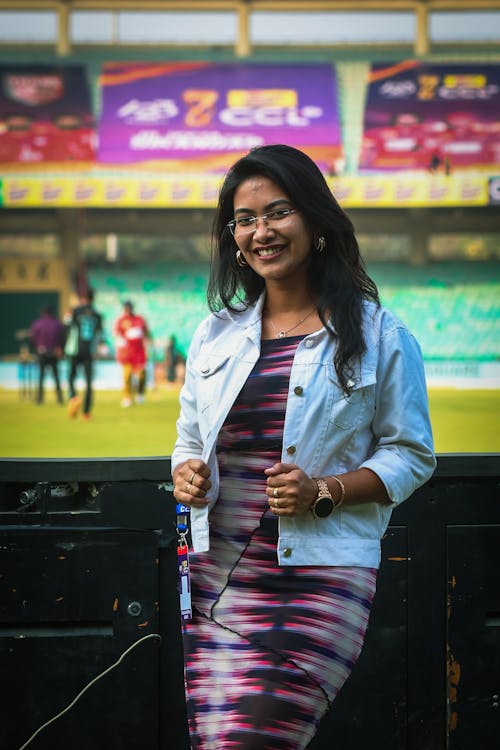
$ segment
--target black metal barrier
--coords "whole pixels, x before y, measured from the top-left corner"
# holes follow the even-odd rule
[[[69,746],[74,750],[188,750],[188,743],[183,695],[175,548],[174,503],[171,492],[169,457],[148,459],[0,460],[0,657],[2,684],[0,739],[1,750],[56,750]],[[313,750],[496,750],[500,734],[500,591],[498,574],[500,546],[500,455],[440,455],[434,477],[395,512],[384,540],[379,584],[363,653],[312,745]]]

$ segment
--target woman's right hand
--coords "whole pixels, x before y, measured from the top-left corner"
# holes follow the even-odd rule
[[[173,493],[175,498],[178,502],[190,507],[203,507],[207,505],[208,501],[205,496],[211,485],[210,478],[210,470],[206,463],[198,459],[189,459],[176,467],[173,475],[174,489]]]

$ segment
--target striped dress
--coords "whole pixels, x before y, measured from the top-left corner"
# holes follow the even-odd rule
[[[217,448],[220,471],[220,496],[210,515],[211,551],[191,556],[193,620],[183,626],[186,698],[192,750],[302,750],[312,740],[319,724],[351,670],[361,650],[375,588],[376,570],[359,567],[280,567],[277,563],[278,519],[269,511],[264,469],[281,460],[282,437],[290,371],[299,336],[262,341],[261,356],[235,402],[220,433]]]

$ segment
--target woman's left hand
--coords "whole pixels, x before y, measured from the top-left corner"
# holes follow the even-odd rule
[[[173,473],[174,490],[173,494],[176,501],[190,507],[204,507],[208,505],[206,494],[211,487],[210,476],[210,470],[206,463],[196,457],[185,461],[178,465]]]
[[[310,510],[312,504],[317,496],[318,489],[315,480],[308,476],[304,471],[294,464],[287,464],[279,462],[264,471],[267,476],[267,494],[271,511],[277,515],[284,516],[292,516],[304,514]]]

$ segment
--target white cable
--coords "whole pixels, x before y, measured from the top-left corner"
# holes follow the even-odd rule
[[[148,639],[153,638],[157,638],[161,643],[161,636],[157,633],[152,633],[142,637],[129,646],[121,655],[118,660],[101,673],[91,680],[77,695],[69,705],[38,728],[32,735],[18,750],[25,750],[32,741],[40,732],[60,718],[71,709],[88,689],[100,679],[120,664],[125,657],[138,645]]]

